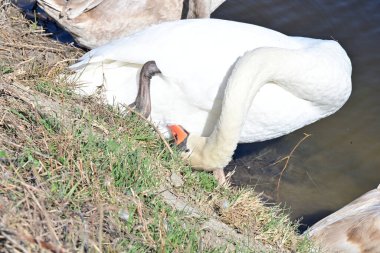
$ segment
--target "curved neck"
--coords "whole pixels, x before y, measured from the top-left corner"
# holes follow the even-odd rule
[[[322,98],[320,102],[314,92],[310,92],[322,82],[320,76],[315,76],[311,74],[316,72],[328,75],[329,69],[326,59],[319,60],[323,55],[318,50],[318,54],[313,53],[313,47],[305,49],[296,49],[296,50],[276,48],[259,48],[249,52],[242,56],[237,62],[227,83],[219,119],[211,135],[205,141],[201,151],[204,157],[208,157],[215,162],[214,168],[223,168],[228,164],[239,141],[240,135],[247,115],[252,103],[260,88],[268,82],[274,83],[284,88],[303,99],[315,102],[315,104],[323,103]],[[332,82],[327,77],[326,82]],[[326,55],[332,54],[329,51]]]
[[[136,97],[135,102],[128,106],[133,107],[139,112],[146,118],[148,118],[150,114],[151,110],[150,84],[151,78],[155,75],[161,73],[156,64],[155,61],[147,61],[142,67],[140,72],[139,83],[138,93]]]
[[[151,110],[150,86],[151,76],[148,76],[143,73],[143,71],[141,71],[139,80],[139,84],[138,93],[135,102],[136,110],[142,114],[145,118],[149,117]]]
[[[243,124],[251,104],[259,90],[268,80],[271,73],[266,72],[271,68],[262,69],[267,64],[261,60],[260,52],[256,49],[242,56],[237,62],[228,80],[224,95],[220,117],[211,135],[206,140],[202,152],[204,157],[210,157],[213,161],[217,161],[219,164],[214,166],[220,168],[224,168],[229,162],[238,143]]]

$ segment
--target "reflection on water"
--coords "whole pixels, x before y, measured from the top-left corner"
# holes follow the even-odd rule
[[[279,139],[262,143],[239,145],[238,151],[228,169],[237,168],[232,181],[238,185],[250,185],[279,201],[284,202],[291,207],[293,217],[305,216],[304,222],[310,224],[316,218],[320,218],[336,210],[363,193],[376,187],[380,182],[380,83],[380,1],[335,1],[321,0],[289,1],[273,0],[269,1],[249,0],[232,0],[226,2],[214,13],[214,17],[251,23],[271,28],[289,35],[331,39],[339,41],[349,54],[353,67],[353,92],[347,104],[338,112],[332,116]],[[299,140],[303,137],[304,132],[312,135],[297,148],[281,178],[279,192],[276,192],[279,176],[285,161],[275,164],[280,158],[288,155]]]
[[[305,223],[310,224],[341,207],[363,193],[376,187],[380,182],[380,103],[378,99],[380,95],[380,1],[339,1],[317,0],[290,1],[276,0],[228,0],[214,13],[213,17],[251,23],[271,28],[289,35],[339,40],[348,53],[353,63],[353,93],[347,104],[336,114],[284,137],[275,140],[259,143],[239,145],[234,161],[228,166],[228,170],[237,169],[232,181],[237,185],[250,185],[277,201],[285,202],[290,207],[294,218],[303,216]],[[312,134],[295,151],[282,175],[279,183],[281,173],[286,161],[278,162],[282,157],[287,157],[304,133]],[[50,22],[44,23],[58,40],[73,41],[68,37]],[[34,2],[34,0],[14,0],[15,2],[24,3]],[[35,15],[31,10],[30,15]]]

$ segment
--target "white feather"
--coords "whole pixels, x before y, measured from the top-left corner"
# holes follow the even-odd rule
[[[92,95],[97,86],[104,84],[108,104],[120,103],[129,104],[133,102],[137,93],[137,80],[139,69],[146,61],[155,60],[163,75],[154,76],[151,83],[152,107],[151,118],[158,125],[160,130],[168,137],[166,124],[180,124],[190,132],[198,135],[209,136],[213,130],[219,115],[226,82],[235,63],[244,53],[261,47],[269,47],[299,50],[313,46],[314,59],[318,61],[326,61],[326,55],[331,55],[331,59],[336,59],[337,63],[329,73],[316,68],[308,71],[312,82],[306,82],[301,85],[312,85],[307,89],[303,89],[302,94],[296,89],[285,89],[271,82],[263,86],[255,98],[245,122],[239,142],[252,142],[266,140],[281,136],[329,115],[338,110],[349,97],[351,90],[351,63],[345,52],[337,42],[287,36],[278,32],[258,26],[223,20],[205,19],[201,20],[187,20],[163,23],[95,49],[84,55],[72,68],[78,74],[74,75],[82,85],[82,94]],[[294,73],[294,75],[302,75],[305,73]],[[321,60],[317,57],[321,51]],[[289,60],[290,64],[298,64]]]

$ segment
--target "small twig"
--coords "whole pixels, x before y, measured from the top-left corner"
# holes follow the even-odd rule
[[[5,6],[10,5],[11,5],[11,3],[6,1],[0,6],[0,9],[3,9]]]
[[[24,64],[32,61],[36,58],[34,57],[32,57],[24,61],[19,62],[16,66],[19,67]]]
[[[137,211],[139,219],[139,223],[143,225],[143,227],[144,231],[142,232],[146,232],[147,228],[147,227],[144,221],[142,211],[142,205],[140,200],[133,190],[132,188],[131,190],[133,198],[134,196],[134,201],[136,205],[137,209]]]
[[[103,225],[104,215],[103,204],[100,204],[98,209],[99,211],[99,225],[98,238],[99,248],[99,252],[102,252],[102,248],[103,234]]]
[[[140,223],[142,227],[142,231],[146,237],[147,238],[145,238],[150,245],[154,245],[155,244],[153,239],[150,234],[149,231],[147,223],[143,217],[143,205],[140,199],[135,193],[132,188],[131,190],[133,198],[134,196],[133,200],[136,205],[137,209],[137,213],[139,218],[139,223]]]
[[[104,126],[94,122],[93,121],[92,126],[100,130],[106,135],[110,134],[109,133],[109,132]]]
[[[299,141],[298,142],[291,151],[288,156],[284,157],[272,164],[273,165],[277,164],[285,160],[286,160],[285,164],[282,170],[281,170],[279,178],[277,182],[276,193],[277,191],[277,199],[279,199],[279,190],[282,176],[286,169],[290,160],[290,159],[295,151],[303,141],[305,141],[309,136],[310,138],[311,134],[308,134],[304,133],[304,137]]]
[[[31,251],[24,248],[11,237],[16,237],[20,239],[18,240],[26,241],[30,243],[36,244],[42,248],[50,251],[56,253],[63,253],[68,252],[60,246],[56,246],[48,242],[41,240],[38,239],[26,234],[20,233],[6,229],[0,227],[0,232],[3,237],[4,237],[20,250],[23,252],[29,252]]]
[[[26,190],[31,196],[33,200],[41,211],[45,217],[48,229],[53,236],[57,244],[60,246],[60,243],[59,238],[56,233],[55,231],[49,215],[47,211],[44,207],[39,201],[29,187],[25,187],[26,184],[21,176],[16,170],[16,173],[19,178],[19,180],[23,182],[25,184],[23,184]]]
[[[17,183],[20,183],[23,187],[27,188],[36,192],[42,193],[44,191],[33,186],[28,184],[22,180],[16,179],[17,178],[12,178],[13,181]]]
[[[23,36],[36,33],[43,36],[46,36],[46,33],[43,33],[46,31],[43,29],[36,29],[34,30],[29,30],[22,32],[22,35],[20,36]]]
[[[166,214],[164,210],[162,210],[159,221],[159,232],[160,248],[160,252],[165,252],[165,244],[166,231],[165,224]]]
[[[0,51],[6,51],[10,53],[13,53],[12,50],[6,48],[0,47]]]
[[[3,46],[5,46],[17,48],[35,49],[41,49],[50,51],[59,52],[64,52],[64,50],[56,48],[48,47],[44,46],[40,46],[24,44],[17,44],[7,43],[3,43]]]
[[[81,240],[82,241],[81,245],[82,249],[81,252],[87,252],[88,248],[88,226],[86,220],[81,212],[73,212],[73,214],[79,217],[82,223],[82,228],[83,226],[82,233],[83,231]]]
[[[37,151],[33,150],[31,150],[31,152],[44,158],[49,159],[53,157],[50,156]],[[22,149],[25,147],[21,145],[19,145],[17,144],[6,140],[1,140],[4,142],[15,147]]]
[[[2,117],[0,121],[0,125],[3,125],[4,124],[4,120],[8,113],[8,110],[6,110]]]
[[[319,187],[311,176],[307,170],[305,170],[306,174],[314,186],[316,187],[319,192],[321,192],[320,188]]]
[[[19,244],[21,243],[16,242],[11,236],[13,235],[14,236],[16,235],[17,237],[16,233],[1,229],[1,235],[7,240],[12,243],[12,247],[26,253],[30,252]]]

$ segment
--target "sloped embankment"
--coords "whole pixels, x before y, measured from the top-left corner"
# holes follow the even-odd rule
[[[0,5],[0,213],[0,252],[74,252],[78,251],[171,252],[266,252],[309,251],[309,242],[296,234],[288,218],[276,207],[265,207],[257,194],[249,190],[226,189],[217,187],[216,182],[208,173],[192,172],[164,142],[151,124],[133,113],[125,115],[100,103],[99,99],[81,98],[72,93],[72,86],[57,77],[64,72],[67,66],[84,53],[79,49],[52,41],[40,27],[24,18],[20,12],[7,1],[1,0]]]

